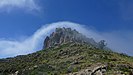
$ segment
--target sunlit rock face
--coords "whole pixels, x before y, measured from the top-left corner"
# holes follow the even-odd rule
[[[97,44],[92,38],[88,38],[77,31],[75,29],[73,30],[70,28],[56,28],[55,32],[54,32],[49,36],[46,37],[44,41],[44,43],[43,50],[44,48],[48,48],[52,47],[66,43],[72,42],[77,43],[85,43],[96,46]]]

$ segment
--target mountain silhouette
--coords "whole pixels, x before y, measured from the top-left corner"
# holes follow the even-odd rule
[[[94,38],[88,38],[76,30],[72,30],[71,28],[56,28],[56,29],[51,35],[47,36],[44,40],[44,44],[43,49],[34,53],[26,55],[20,55],[15,57],[3,59],[0,59],[0,75],[133,75],[133,57],[127,55],[122,53],[117,53],[110,50],[105,47],[106,45],[104,40],[99,41],[101,42],[96,42],[92,39]]]

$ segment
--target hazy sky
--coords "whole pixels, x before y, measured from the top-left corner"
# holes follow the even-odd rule
[[[100,35],[106,39],[113,41],[111,42],[109,41],[110,44],[115,44],[110,46],[119,50],[118,51],[122,52],[126,53],[130,55],[133,55],[133,46],[132,48],[133,42],[133,0],[0,0],[0,45],[0,51],[2,51],[6,48],[1,46],[6,46],[7,42],[6,44],[5,41],[3,45],[3,40],[9,42],[9,40],[14,41],[22,41],[33,35],[36,31],[44,25],[47,24],[57,22],[67,21],[77,23],[85,26],[92,29],[93,30],[99,35]],[[124,50],[120,51],[120,49]]]

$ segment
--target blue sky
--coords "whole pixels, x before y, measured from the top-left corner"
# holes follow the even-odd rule
[[[113,35],[117,35],[117,38],[118,40],[119,38],[118,37],[122,37],[120,39],[124,39],[124,41],[133,41],[132,37],[133,27],[133,1],[131,0],[1,0],[0,3],[0,37],[1,39],[12,40],[17,40],[24,39],[28,37],[33,35],[34,33],[35,32],[44,25],[46,24],[63,21],[68,21],[85,25],[86,27],[90,27],[95,31],[104,35],[105,37],[105,35],[109,37],[109,33]],[[130,50],[126,52],[127,54],[132,50]],[[129,48],[132,49],[133,51],[133,48]],[[126,45],[125,49],[127,47]],[[133,44],[133,43],[129,43],[132,44]]]

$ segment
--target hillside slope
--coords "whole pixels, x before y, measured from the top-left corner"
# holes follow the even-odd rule
[[[128,56],[124,54],[120,54],[112,51],[103,49],[96,47],[96,45],[85,43],[87,42],[78,42],[72,41],[70,42],[68,41],[57,45],[51,46],[53,47],[48,47],[44,49],[37,52],[31,54],[18,56],[13,58],[1,59],[0,60],[0,75],[10,75],[8,74],[17,75],[104,75],[133,75],[133,57]]]

